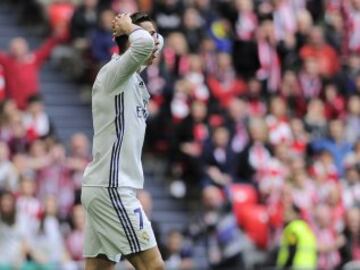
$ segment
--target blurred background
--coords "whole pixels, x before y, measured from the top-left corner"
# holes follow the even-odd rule
[[[0,0],[0,269],[83,269],[84,211],[80,203],[80,190],[83,170],[91,159],[91,86],[98,70],[117,50],[112,38],[111,23],[114,14],[141,10],[149,12],[166,40],[161,57],[142,74],[152,98],[149,104],[149,118],[143,158],[147,190],[138,194],[152,223],[168,270],[210,269],[282,269],[286,267],[301,269],[360,269],[360,0],[34,0]],[[117,265],[117,269],[132,269],[125,261]]]

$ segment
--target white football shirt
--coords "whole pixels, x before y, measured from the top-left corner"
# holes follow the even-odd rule
[[[150,96],[143,81],[137,72],[150,56],[155,48],[154,41],[150,34],[141,28],[136,28],[129,36],[130,47],[121,55],[116,55],[105,65],[101,68],[95,80],[92,91],[92,108],[94,135],[93,140],[93,160],[87,167],[84,173],[83,186],[124,187],[143,188],[144,179],[141,159],[142,149],[146,128],[147,106]]]

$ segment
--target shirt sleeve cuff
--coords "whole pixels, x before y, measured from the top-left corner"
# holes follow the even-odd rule
[[[129,39],[130,43],[138,39],[142,39],[151,40],[152,42],[152,38],[148,31],[147,31],[140,27],[136,28],[129,34]]]

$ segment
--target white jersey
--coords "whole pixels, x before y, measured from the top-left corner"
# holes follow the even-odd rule
[[[147,113],[147,106],[150,96],[143,81],[137,72],[152,53],[155,47],[153,39],[149,33],[141,28],[138,28],[129,35],[130,46],[124,54],[114,56],[109,63],[102,67],[97,76],[92,89],[92,108],[94,135],[93,140],[93,160],[86,168],[84,174],[83,186],[123,187],[142,188],[144,180],[141,160],[142,148],[145,134]]]

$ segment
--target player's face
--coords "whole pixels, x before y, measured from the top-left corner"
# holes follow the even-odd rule
[[[149,21],[145,21],[147,22],[142,22],[140,25],[142,28],[149,32],[152,37],[153,37],[156,47],[146,64],[149,65],[151,65],[156,57],[157,56],[156,51],[157,53],[159,43],[158,36],[156,30],[156,29],[153,23]]]

